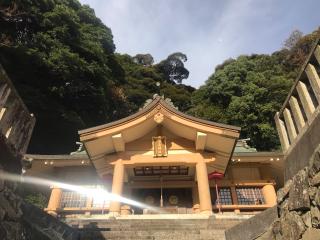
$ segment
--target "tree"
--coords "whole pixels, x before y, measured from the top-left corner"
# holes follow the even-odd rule
[[[289,50],[291,50],[298,42],[303,36],[303,33],[299,30],[294,30],[290,35],[284,42],[284,47]]]
[[[137,54],[137,55],[133,57],[133,61],[138,64],[140,64],[146,66],[151,66],[154,62],[154,60],[152,56],[150,55],[152,54]]]
[[[168,56],[167,58],[156,65],[157,69],[163,74],[163,78],[168,81],[171,82],[175,82],[180,83],[189,76],[189,72],[184,66],[184,62],[188,61],[187,60],[187,56],[179,51]]]
[[[309,34],[306,35],[302,37],[298,37],[294,38],[297,40],[291,41],[295,44],[293,44],[285,55],[284,62],[284,67],[285,65],[287,71],[292,71],[296,74],[302,64],[303,64],[307,57],[316,39],[320,37],[320,32],[319,27],[318,29]]]
[[[4,67],[12,80],[30,111],[35,114],[37,121],[28,151],[38,153],[67,153],[73,151],[78,137],[77,130],[109,122],[126,116],[138,110],[143,104],[147,98],[151,98],[159,89],[156,85],[156,81],[165,82],[164,75],[153,64],[153,57],[149,54],[138,54],[133,58],[128,55],[121,56],[114,53],[115,47],[111,30],[96,17],[93,10],[88,5],[82,5],[76,0],[30,0],[26,1],[18,0],[13,1],[7,0],[0,3],[0,62]],[[191,90],[183,86],[176,86],[174,82],[161,85],[167,95],[177,100],[179,107],[186,109],[190,104]],[[177,61],[184,56],[176,56]]]
[[[112,59],[115,48],[111,31],[94,15],[94,11],[86,5],[82,6],[77,0],[66,1],[62,0],[38,0],[20,1],[3,1],[0,7],[0,22],[1,30],[0,61],[8,73],[31,112],[35,114],[37,121],[29,151],[40,153],[64,153],[73,150],[77,137],[77,130],[83,128],[104,123],[114,117],[109,113],[117,110],[117,106],[121,106],[122,99],[116,90],[121,82],[118,77]]]
[[[214,72],[209,78],[204,85],[194,92],[192,98],[192,105],[189,111],[190,114],[210,120],[241,126],[241,137],[246,138],[251,138],[251,144],[259,150],[270,150],[279,148],[279,142],[273,118],[277,110],[279,111],[298,72],[310,51],[316,39],[320,37],[319,29],[303,37],[300,31],[294,31],[286,41],[286,47],[269,55],[262,55],[254,54],[250,56],[241,56],[236,59],[228,59],[216,67]]]
[[[268,150],[277,148],[279,144],[273,118],[276,111],[279,110],[285,98],[292,83],[292,79],[288,78],[281,66],[281,62],[277,55],[253,55],[249,56],[241,56],[234,60],[223,63],[207,81],[205,85],[195,92],[192,97],[192,107],[189,111],[189,113],[199,117],[214,121],[241,126],[241,137],[246,138],[251,138],[253,145],[260,150]]]
[[[126,83],[123,87],[126,98],[126,105],[128,110],[128,114],[135,112],[144,104],[147,99],[151,99],[154,94],[159,94],[163,95],[167,98],[171,98],[174,103],[180,110],[185,111],[189,109],[191,104],[191,93],[195,90],[193,87],[187,86],[183,84],[176,84],[170,81],[166,81],[163,76],[163,72],[158,67],[158,65],[146,65],[138,64],[134,57],[125,54],[125,55],[116,54],[116,58],[125,71],[125,75]],[[160,88],[155,84],[160,81]]]

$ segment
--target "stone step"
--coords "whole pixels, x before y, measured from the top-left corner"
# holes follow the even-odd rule
[[[194,234],[190,234],[180,235],[176,234],[174,235],[159,235],[153,236],[155,235],[147,236],[112,236],[106,235],[108,236],[103,235],[106,239],[111,240],[116,240],[114,239],[121,240],[152,240],[178,240],[225,240],[225,235],[223,234],[214,234],[207,236],[209,235]],[[99,239],[94,239],[97,240]]]
[[[84,237],[80,240],[94,239],[95,240],[105,239],[112,240],[118,239],[119,240],[139,240],[201,240],[225,240],[225,229],[226,229],[240,222],[239,220],[227,219],[193,219],[183,220],[179,219],[175,220],[171,219],[166,219],[156,220],[152,219],[130,220],[132,219],[124,220],[100,220],[94,221],[89,219],[80,221],[81,223],[80,229],[88,234],[88,232],[94,233],[94,238],[88,238]],[[76,224],[76,221],[72,222]]]
[[[150,224],[148,225],[157,224],[180,224],[178,225],[185,224],[196,224],[200,225],[207,224],[212,224],[230,222],[241,222],[241,220],[231,219],[220,219],[202,220],[194,219],[196,220],[191,219],[187,220],[173,220],[169,219],[157,220],[144,220],[146,219],[140,220],[102,220],[88,219],[86,220],[77,221],[73,220],[69,221],[66,222],[70,225],[78,225],[79,221],[82,224],[88,224],[92,223],[99,224],[107,224],[114,225],[112,224],[123,225],[129,225],[127,224],[133,225],[137,224],[140,225]]]
[[[98,225],[97,228],[106,229],[113,231],[122,230],[126,230],[130,229],[137,230],[145,230],[146,228],[155,230],[158,229],[166,229],[170,230],[173,229],[186,230],[191,229],[208,230],[212,229],[212,230],[216,229],[217,230],[221,229],[225,229],[229,226],[230,228],[230,223],[226,224],[219,224],[205,225],[201,226],[193,224],[183,225],[177,225],[179,224],[173,225],[164,224],[158,225],[150,225],[146,224],[142,225]],[[83,227],[86,228],[86,226]]]
[[[121,238],[125,239],[129,237],[132,238],[139,238],[141,237],[146,238],[150,237],[148,238],[171,239],[196,239],[200,237],[202,238],[200,239],[220,239],[218,240],[224,239],[224,231],[222,230],[218,231],[214,230],[192,230],[184,231],[172,230],[168,232],[169,231],[161,231],[157,230],[155,231],[151,230],[147,230],[145,231],[107,231],[99,232],[107,239]]]
[[[158,230],[150,229],[143,230],[136,231],[134,230],[118,231],[102,231],[100,232],[110,236],[114,235],[118,235],[133,236],[131,235],[138,236],[152,236],[160,234],[167,234],[165,235],[172,234],[183,234],[187,233],[192,234],[200,234],[200,230],[194,230],[184,231],[173,229],[172,229],[169,231]]]
[[[150,226],[148,227],[166,226],[183,226],[190,227],[192,226],[205,228],[209,226],[212,226],[210,227],[225,225],[224,223],[222,224],[202,224],[203,225],[197,224],[172,224],[168,223],[156,224],[150,224],[144,223],[146,224],[111,224],[99,224],[96,226],[103,227],[109,227],[107,228],[118,227],[116,226],[121,227],[143,227]]]
[[[140,232],[131,233],[131,235],[120,233],[105,232],[101,232],[102,236],[106,238],[107,239],[112,239],[119,238],[123,239],[134,238],[140,239],[143,238],[164,239],[170,239],[174,240],[178,239],[182,240],[183,239],[201,239],[201,237],[200,233],[194,234],[196,233],[180,232],[171,233],[165,232],[157,232],[157,231],[152,233]]]

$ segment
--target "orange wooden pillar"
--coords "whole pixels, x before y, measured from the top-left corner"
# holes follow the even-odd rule
[[[112,187],[112,194],[114,194],[120,196],[121,196],[123,188],[124,176],[124,166],[122,162],[122,160],[118,160],[115,165],[114,169]],[[110,214],[115,215],[119,215],[120,213],[121,207],[121,203],[118,201],[112,201],[110,204]]]
[[[62,189],[54,186],[52,189],[49,201],[48,206],[46,210],[47,210],[48,214],[55,216],[57,216],[57,210],[60,206],[60,203],[62,195]]]
[[[275,205],[276,205],[277,201],[277,199],[275,189],[273,184],[268,184],[264,186],[263,185],[262,192],[265,200],[265,204],[271,207]]]
[[[206,163],[201,159],[196,165],[196,172],[198,184],[199,201],[200,205],[200,211],[201,213],[212,214],[212,208],[210,192]]]

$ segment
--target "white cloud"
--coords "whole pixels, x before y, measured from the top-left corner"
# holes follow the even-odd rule
[[[104,23],[112,29],[116,46],[118,52],[134,55],[138,53],[149,53],[153,55],[156,61],[160,61],[172,53],[179,51],[187,54],[188,58],[186,65],[190,72],[189,79],[185,80],[185,84],[189,84],[198,87],[213,73],[214,67],[230,57],[236,57],[241,54],[260,53],[269,53],[280,48],[283,41],[293,29],[298,28],[306,32],[310,31],[319,24],[320,17],[319,13],[309,14],[314,9],[319,9],[320,1],[307,0],[303,2],[292,0],[281,1],[273,0],[264,1],[250,0],[204,0],[200,1],[192,0],[179,1],[169,0],[79,0],[83,3],[88,4],[95,9],[96,15],[102,19]]]

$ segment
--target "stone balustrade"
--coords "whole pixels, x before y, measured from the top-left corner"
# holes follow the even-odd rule
[[[0,147],[1,145],[0,158],[4,161],[2,166],[9,166],[9,172],[10,170],[10,165],[15,165],[15,169],[18,169],[16,163],[12,163],[15,161],[19,161],[19,166],[21,158],[25,153],[27,149],[28,144],[31,137],[32,131],[35,124],[35,117],[30,113],[20,97],[14,87],[1,65],[0,66]]]
[[[275,121],[283,152],[288,153],[306,131],[315,119],[319,112],[320,98],[320,46],[320,42],[318,39],[314,45],[310,54],[302,67],[294,85],[293,86],[280,111],[275,114]]]

